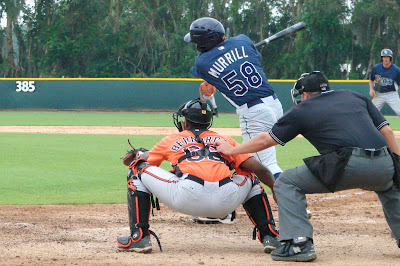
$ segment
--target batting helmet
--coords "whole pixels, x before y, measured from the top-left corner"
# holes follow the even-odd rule
[[[187,120],[193,124],[201,125],[203,127],[207,129],[211,127],[213,120],[213,112],[210,106],[206,102],[202,101],[198,98],[199,99],[191,100],[181,105],[177,111],[173,113],[173,117],[174,123],[178,130],[183,132],[184,128],[183,125],[183,121],[179,121],[179,117],[183,117]]]
[[[188,42],[195,43],[198,51],[202,52],[206,52],[210,50],[225,40],[225,30],[222,24],[217,20],[213,18],[208,17],[205,17],[194,20],[190,26],[190,32],[184,37],[184,41]]]
[[[393,53],[390,49],[386,48],[382,50],[381,53],[381,58],[385,56],[389,56],[391,59],[391,61],[393,57]]]

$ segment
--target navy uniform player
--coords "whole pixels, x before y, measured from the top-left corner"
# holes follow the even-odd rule
[[[263,132],[268,131],[283,114],[282,106],[268,81],[260,63],[261,55],[256,49],[253,43],[247,36],[242,34],[225,40],[225,31],[223,25],[216,19],[207,17],[203,17],[192,22],[189,33],[183,38],[187,42],[195,43],[198,51],[201,52],[195,60],[195,66],[191,68],[191,73],[205,80],[216,87],[225,98],[234,106],[239,117],[240,125],[244,142]],[[252,154],[273,173],[276,179],[282,171],[277,163],[275,147],[270,148]]]
[[[400,99],[398,93],[398,86],[400,83],[400,68],[392,63],[393,52],[389,49],[383,49],[381,52],[382,63],[375,65],[372,70],[370,75],[369,88],[369,93],[371,97],[374,97],[372,101],[379,110],[387,103],[395,112],[400,117]]]

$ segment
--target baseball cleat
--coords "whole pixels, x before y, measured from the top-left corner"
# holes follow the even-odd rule
[[[312,240],[306,237],[298,237],[294,239],[283,243],[275,250],[271,252],[271,259],[278,261],[289,261],[306,262],[314,260],[317,258],[313,245]]]
[[[150,238],[150,236],[143,237],[140,241],[136,242],[133,242],[133,240],[131,236],[121,236],[116,239],[117,244],[117,247],[118,251],[127,252],[149,253],[153,252],[152,251],[152,244]]]
[[[269,235],[266,235],[263,239],[262,243],[264,248],[264,252],[266,253],[270,253],[278,247],[280,246],[280,241],[279,243],[278,237]]]
[[[400,248],[400,239],[398,239],[397,242],[398,247]]]
[[[202,224],[232,224],[234,219],[232,213],[226,216],[221,218],[217,218],[203,217],[193,216],[192,220],[197,223]]]

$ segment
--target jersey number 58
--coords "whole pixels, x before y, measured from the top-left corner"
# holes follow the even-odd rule
[[[252,63],[247,61],[240,65],[240,71],[239,75],[234,69],[227,74],[221,78],[229,90],[234,90],[234,94],[237,96],[242,96],[248,92],[248,86],[255,88],[259,87],[262,83],[262,78],[261,76]]]

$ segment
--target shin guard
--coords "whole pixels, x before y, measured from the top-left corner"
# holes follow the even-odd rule
[[[278,236],[278,232],[275,227],[275,223],[273,217],[270,205],[266,194],[264,192],[251,198],[244,203],[243,206],[247,214],[252,222],[255,226],[253,234],[253,238],[254,240],[258,232],[258,238],[261,242],[265,235]]]
[[[128,188],[127,195],[128,205],[129,221],[130,233],[134,242],[138,242],[144,237],[150,235],[149,230],[149,219],[151,207],[150,194],[144,192],[138,191],[133,191],[129,186]]]

